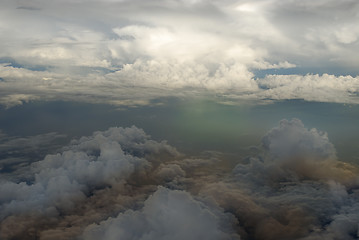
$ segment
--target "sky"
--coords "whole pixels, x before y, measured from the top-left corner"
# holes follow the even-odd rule
[[[131,239],[135,240],[226,239],[299,239],[306,240],[359,238],[359,62],[359,2],[355,0],[146,0],[14,0],[0,0],[0,239],[84,239]]]

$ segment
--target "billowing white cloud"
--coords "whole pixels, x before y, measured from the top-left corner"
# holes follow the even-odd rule
[[[181,191],[173,191],[161,187],[151,196],[144,202],[144,207],[140,210],[135,211],[131,210],[121,213],[116,217],[102,222],[98,225],[91,225],[84,230],[83,239],[89,240],[96,239],[134,239],[151,240],[156,239],[160,240],[171,239],[176,240],[187,239],[191,240],[200,239],[211,239],[215,240],[220,239],[240,239],[238,235],[234,233],[231,226],[235,221],[233,216],[225,214],[220,208],[213,206],[209,207],[201,202],[196,200],[188,193]]]
[[[329,69],[334,66],[339,69],[338,75],[345,75],[347,70],[351,74],[357,72],[358,28],[354,23],[357,18],[358,3],[353,0],[347,0],[340,4],[334,1],[284,1],[274,0],[240,1],[174,1],[170,0],[152,1],[65,1],[37,1],[29,2],[3,1],[0,17],[1,48],[0,62],[5,63],[11,62],[14,67],[2,65],[0,73],[1,104],[9,107],[24,102],[39,99],[58,99],[115,103],[120,101],[140,99],[144,102],[154,98],[188,92],[188,88],[231,94],[240,99],[302,99],[314,101],[358,103],[358,78],[348,76],[336,77],[330,75],[282,76],[275,75],[256,80],[254,70],[276,69],[296,67],[306,69]],[[287,84],[278,86],[278,80]],[[128,88],[132,88],[132,94],[128,94]],[[261,86],[270,88],[264,91]]]
[[[42,160],[31,164],[31,171],[17,178],[3,178],[0,183],[0,236],[4,239],[18,238],[30,239],[37,235],[41,239],[113,239],[123,238],[136,239],[240,239],[289,239],[356,239],[358,230],[358,205],[359,171],[358,167],[338,160],[335,151],[326,134],[315,129],[307,129],[299,119],[283,120],[263,137],[261,150],[258,155],[243,159],[232,169],[221,159],[221,155],[211,151],[201,157],[183,156],[165,142],[154,141],[139,128],[111,128],[71,142],[61,153],[48,155]],[[7,136],[0,132],[2,139]]]
[[[231,209],[238,217],[242,214],[249,216],[247,219],[239,217],[243,224],[249,224],[249,228],[255,228],[254,232],[248,233],[258,239],[298,238],[303,239],[353,239],[357,237],[358,226],[355,220],[358,216],[355,212],[357,208],[358,195],[355,193],[359,186],[359,168],[336,159],[334,147],[329,141],[325,133],[321,133],[314,129],[306,129],[299,119],[282,120],[279,127],[272,129],[263,139],[264,152],[262,156],[249,158],[245,164],[239,164],[233,169],[234,179],[225,187],[220,188],[215,186],[204,188],[204,194],[210,193],[216,200],[216,195],[227,194],[227,200],[218,196],[218,201],[222,207]],[[234,202],[235,196],[255,210],[248,211]],[[346,215],[349,211],[353,215]]]
[[[226,99],[233,102],[238,102],[242,100],[263,101],[270,101],[296,99],[302,99],[309,101],[344,103],[359,104],[359,77],[327,75],[269,75],[261,79],[255,79],[253,74],[243,65],[230,65],[220,64],[212,74],[205,65],[197,64],[188,65],[175,62],[168,62],[152,60],[146,61],[138,60],[132,64],[127,64],[117,71],[100,75],[95,73],[85,75],[81,74],[74,74],[70,77],[66,74],[47,71],[35,71],[21,68],[17,68],[4,64],[0,66],[0,77],[5,80],[0,81],[0,104],[10,107],[34,100],[64,100],[107,103],[117,105],[127,105],[131,106],[151,104],[151,100],[162,97],[173,96],[181,97],[185,96],[190,97],[206,94],[221,94],[221,100]]]
[[[64,152],[53,155],[48,155],[42,160],[32,164],[32,176],[28,176],[26,181],[15,182],[4,179],[0,183],[0,209],[1,229],[7,228],[12,225],[15,217],[27,220],[27,224],[39,227],[37,222],[32,218],[56,218],[62,214],[67,215],[76,210],[77,205],[83,203],[97,193],[108,188],[113,189],[126,189],[127,181],[139,181],[145,178],[148,173],[159,164],[158,161],[163,162],[163,158],[177,157],[178,151],[164,142],[157,142],[151,139],[140,129],[134,127],[130,128],[112,128],[103,132],[96,132],[90,137],[84,137],[70,144]],[[18,237],[23,234],[21,228],[10,232],[1,230],[2,238]],[[25,231],[25,235],[31,234]]]
[[[298,119],[293,119],[289,121],[285,119],[280,122],[279,127],[274,128],[263,137],[262,142],[264,148],[276,159],[296,157],[312,157],[316,159],[336,159],[336,153],[333,144],[330,143],[327,135],[325,132],[321,132],[314,128],[309,130],[305,128],[303,123]]]
[[[263,98],[268,98],[276,100],[289,99],[303,99],[309,101],[329,102],[348,103],[358,103],[359,85],[359,78],[350,76],[341,76],[337,77],[333,75],[324,74],[322,75],[307,75],[303,76],[297,75],[267,75],[265,78],[257,80],[259,85],[266,90],[258,94]]]
[[[281,120],[279,127],[274,128],[263,137],[262,142],[263,148],[265,149],[264,156],[256,158],[250,158],[248,164],[238,164],[234,170],[234,174],[241,178],[246,179],[252,184],[256,184],[264,186],[273,184],[278,187],[281,181],[282,183],[307,179],[325,181],[335,181],[350,187],[355,186],[359,184],[358,171],[355,166],[337,160],[335,148],[328,138],[326,133],[313,129],[306,129],[301,121],[297,119],[290,120]]]

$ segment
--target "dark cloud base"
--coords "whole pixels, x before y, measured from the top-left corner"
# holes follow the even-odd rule
[[[209,152],[199,157],[184,155],[164,141],[155,141],[141,129],[134,127],[126,128],[116,127],[74,140],[57,154],[48,154],[40,161],[32,163],[28,170],[15,172],[22,181],[5,178],[0,180],[0,239],[7,239],[139,239],[144,240],[157,239],[301,239],[357,239],[359,218],[359,169],[355,166],[338,160],[336,151],[325,132],[306,128],[299,119],[283,120],[263,137],[257,153],[244,159],[239,159],[235,167],[224,164],[223,155],[217,152]]]

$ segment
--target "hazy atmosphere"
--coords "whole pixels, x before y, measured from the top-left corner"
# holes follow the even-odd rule
[[[137,240],[235,240],[265,240],[290,239],[313,240],[347,240],[359,238],[359,24],[359,2],[355,0],[222,0],[70,0],[0,0],[0,239],[81,240],[114,239]]]

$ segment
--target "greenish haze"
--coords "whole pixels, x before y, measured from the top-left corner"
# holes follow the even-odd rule
[[[358,122],[359,116],[359,106],[328,103],[308,102],[296,100],[279,102],[265,105],[250,105],[246,104],[228,105],[221,104],[210,99],[183,100],[171,98],[157,100],[153,106],[144,106],[119,110],[117,107],[109,105],[78,103],[70,102],[35,102],[7,109],[0,109],[0,129],[7,134],[14,136],[27,136],[52,132],[64,133],[69,137],[63,140],[63,144],[67,143],[70,139],[92,134],[93,131],[102,130],[115,126],[129,127],[133,125],[142,128],[156,140],[166,140],[181,151],[190,154],[197,154],[204,151],[218,151],[233,154],[237,156],[244,156],[253,145],[259,145],[263,135],[278,124],[281,119],[288,119],[297,118],[301,119],[307,128],[315,128],[328,133],[330,141],[336,146],[339,158],[349,162],[359,163],[359,126]]]

